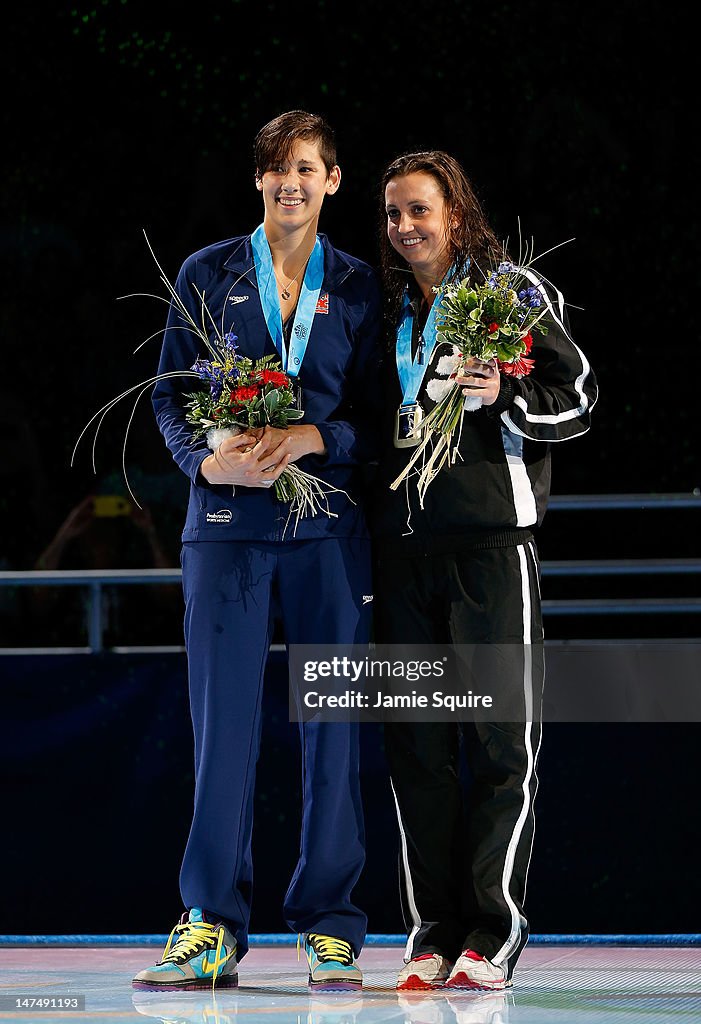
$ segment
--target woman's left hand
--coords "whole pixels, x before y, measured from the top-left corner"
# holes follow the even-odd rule
[[[262,432],[263,436],[270,438],[270,452],[274,451],[286,438],[289,445],[286,450],[290,453],[290,462],[294,462],[305,455],[312,454],[323,455],[326,451],[325,445],[320,433],[313,424],[306,425],[291,425],[285,430],[267,425]]]
[[[458,371],[455,379],[456,383],[463,386],[463,393],[467,396],[481,397],[483,405],[488,406],[494,404],[499,394],[500,388],[500,375],[495,358],[486,362],[475,357],[469,357]]]

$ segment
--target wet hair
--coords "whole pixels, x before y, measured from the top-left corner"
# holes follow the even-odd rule
[[[301,141],[317,143],[320,155],[328,175],[337,162],[334,132],[326,121],[321,116],[298,110],[293,110],[279,115],[261,128],[256,136],[254,146],[254,154],[256,173],[258,177],[288,158],[295,144]]]
[[[438,150],[407,153],[391,161],[381,177],[379,230],[380,262],[385,294],[385,310],[388,323],[393,331],[411,267],[392,246],[387,235],[387,219],[385,199],[385,187],[393,179],[415,173],[429,173],[436,181],[445,202],[447,254],[457,276],[469,276],[476,280],[483,280],[480,267],[486,272],[488,265],[502,256],[504,251],[488,221],[471,182],[461,164],[446,152]],[[405,262],[406,268],[400,268],[399,262]]]

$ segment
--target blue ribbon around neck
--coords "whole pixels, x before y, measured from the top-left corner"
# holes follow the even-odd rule
[[[419,346],[413,360],[411,353],[414,313],[407,289],[404,294],[401,317],[396,334],[396,363],[403,395],[401,406],[407,406],[415,403],[425,377],[437,339],[436,318],[440,297],[435,298],[422,331]],[[442,286],[452,275],[455,268],[451,267],[443,279]]]
[[[321,240],[317,237],[307,265],[296,309],[291,333],[289,351],[285,341],[280,303],[271,251],[262,223],[251,236],[255,267],[261,303],[269,333],[281,358],[283,370],[293,378],[299,375],[311,331],[324,276],[324,254]]]

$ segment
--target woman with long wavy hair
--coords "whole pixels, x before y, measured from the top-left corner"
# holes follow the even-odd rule
[[[372,519],[375,548],[375,641],[380,644],[473,645],[472,676],[483,687],[492,685],[499,651],[499,679],[518,711],[505,720],[389,721],[384,726],[386,752],[399,819],[402,906],[408,937],[397,989],[502,989],[511,984],[513,970],[529,935],[524,900],[533,837],[543,673],[543,636],[535,533],[545,513],[550,481],[550,444],[586,433],[598,388],[588,361],[572,339],[562,296],[551,284],[530,270],[533,301],[544,304],[547,332],[532,344],[533,373],[519,378],[500,371],[497,360],[460,359],[458,350],[440,341],[436,331],[437,288],[449,281],[465,278],[482,285],[505,255],[460,162],[443,151],[408,153],[391,162],[381,178],[381,259],[387,332],[387,414]],[[482,398],[478,410],[465,412],[456,456],[439,471],[421,502],[411,473],[400,488],[389,487],[407,465],[422,417],[457,380],[466,396]]]

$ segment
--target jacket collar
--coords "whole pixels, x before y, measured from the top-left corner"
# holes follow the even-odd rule
[[[334,248],[325,234],[319,233],[319,237],[324,250],[324,287],[328,290],[334,290],[347,278],[354,268],[345,255]],[[235,240],[232,250],[223,265],[225,269],[240,276],[244,276],[253,286],[257,288],[256,276],[253,270],[254,261],[250,235]]]

